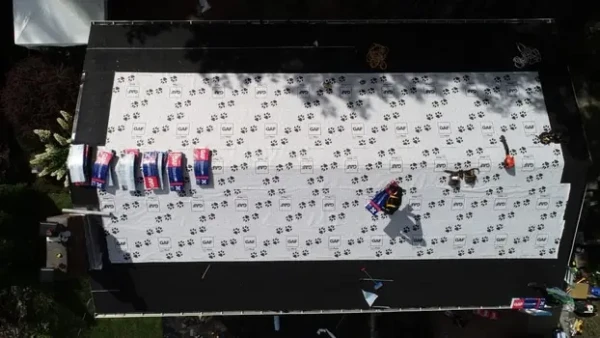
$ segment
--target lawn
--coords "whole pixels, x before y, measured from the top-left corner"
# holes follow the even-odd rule
[[[97,319],[95,325],[91,328],[90,335],[91,338],[108,338],[121,337],[134,338],[138,337],[143,338],[162,338],[162,323],[161,318],[134,318],[130,319]]]
[[[62,182],[56,182],[55,180],[44,177],[39,177],[34,181],[33,186],[36,190],[46,194],[50,197],[56,206],[59,210],[65,208],[71,208],[72,206],[71,198],[68,190],[62,186]]]

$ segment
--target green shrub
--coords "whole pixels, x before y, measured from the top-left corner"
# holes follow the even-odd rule
[[[31,165],[39,170],[38,177],[49,175],[59,181],[64,181],[64,185],[68,187],[67,168],[67,159],[71,142],[69,134],[72,128],[72,116],[68,113],[61,110],[60,113],[61,117],[57,118],[58,125],[60,126],[60,132],[53,133],[47,129],[37,129],[33,130],[45,147],[45,151],[37,154],[34,157],[30,162]]]

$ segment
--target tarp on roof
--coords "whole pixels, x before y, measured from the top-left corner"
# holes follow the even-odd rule
[[[90,29],[91,21],[105,19],[105,0],[13,0],[13,10],[14,38],[15,44],[30,47],[57,46],[67,46],[87,44]]]

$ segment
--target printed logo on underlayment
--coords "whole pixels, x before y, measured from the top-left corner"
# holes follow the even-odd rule
[[[268,166],[268,162],[264,161],[256,161],[256,173],[259,174],[268,174],[269,170]]]
[[[180,123],[176,125],[176,134],[181,136],[188,135],[189,133],[190,127],[189,123]]]
[[[478,96],[478,92],[476,87],[474,86],[467,86],[465,89],[465,95],[469,97],[476,97]]]
[[[223,98],[225,95],[225,91],[223,87],[219,86],[214,86],[212,89],[212,94],[213,98]]]
[[[174,87],[170,87],[169,96],[171,98],[180,98],[182,95],[182,88],[177,86],[172,86]]]
[[[420,199],[410,199],[409,204],[411,208],[415,211],[417,211],[421,210],[422,204],[422,200]]]
[[[494,127],[492,122],[481,122],[481,129],[482,135],[486,136],[490,136],[494,135]]]
[[[213,237],[203,237],[201,238],[201,242],[202,248],[208,249],[214,247],[214,241]]]
[[[464,208],[465,204],[465,199],[463,198],[456,198],[452,199],[452,205],[451,209],[454,210],[460,210]]]
[[[204,211],[205,203],[203,199],[197,198],[193,198],[191,201],[191,208],[192,212],[199,212]]]
[[[340,88],[340,95],[343,97],[350,97],[352,94],[352,86],[348,85],[342,85]]]
[[[511,86],[506,89],[508,97],[509,96],[518,96],[519,92],[519,91],[518,87],[515,87]]]
[[[309,174],[313,173],[313,168],[314,168],[312,159],[302,159],[301,162],[301,170],[300,170],[302,174]]]
[[[538,234],[536,237],[535,246],[538,247],[544,247],[547,245],[548,241],[548,234],[544,234]]]
[[[146,123],[133,123],[132,128],[132,135],[135,136],[140,136],[145,134],[146,128]]]
[[[490,158],[486,157],[480,157],[478,163],[478,167],[480,171],[486,171],[486,172],[491,170],[491,162]]]
[[[499,234],[495,236],[495,239],[494,244],[495,248],[500,248],[505,246],[507,242],[508,238],[508,235],[506,234]]]
[[[256,248],[257,242],[256,237],[252,236],[247,236],[249,237],[244,237],[244,247],[247,249],[252,249]]]
[[[336,207],[336,202],[334,198],[324,198],[322,203],[322,207],[324,211],[335,211]]]
[[[386,97],[389,96],[395,96],[395,91],[393,86],[391,85],[383,85],[382,88],[382,96]]]
[[[383,237],[379,235],[375,235],[370,237],[370,243],[369,243],[371,247],[379,247],[383,245]]]
[[[352,125],[351,123],[352,134],[353,136],[364,135],[364,125],[361,123],[353,123]]]
[[[540,210],[544,210],[549,208],[550,203],[550,199],[548,198],[538,198],[537,201],[536,205],[536,209]]]
[[[536,135],[537,134],[537,130],[535,122],[531,121],[526,121],[524,122],[523,123],[523,127],[525,131],[525,135],[530,136]]]
[[[328,241],[328,247],[331,248],[336,248],[340,247],[341,243],[341,237],[339,236],[329,236]]]
[[[345,164],[345,172],[348,173],[354,173],[358,172],[358,163],[357,159],[346,159]]]
[[[224,172],[224,163],[222,159],[214,159],[212,162],[212,174],[223,174]]]
[[[435,160],[434,161],[434,171],[438,172],[442,172],[446,170],[448,167],[447,160],[445,159],[437,159]]]
[[[116,238],[116,249],[123,252],[127,252],[128,250],[128,239],[126,238]]]
[[[291,211],[292,209],[292,202],[291,198],[281,198],[279,201],[279,210],[282,211]]]
[[[287,236],[286,239],[286,243],[287,247],[298,247],[299,243],[299,237],[297,236]]]
[[[150,212],[160,212],[160,203],[158,199],[152,198],[151,200],[150,198],[146,201],[147,211]]]
[[[298,93],[299,97],[305,98],[309,96],[309,94],[310,94],[307,86],[305,85],[301,85],[300,87],[299,85]]]
[[[496,198],[494,201],[494,210],[503,210],[507,208],[507,198]]]
[[[390,159],[390,172],[396,173],[404,171],[403,170],[403,162],[401,158],[397,157]]]
[[[230,123],[222,123],[220,126],[220,131],[222,136],[230,136],[234,134],[234,125]]]
[[[452,134],[451,133],[451,126],[450,122],[439,122],[438,125],[438,131],[439,135],[443,135],[443,136]]]
[[[249,206],[248,199],[246,198],[236,198],[234,204],[235,202],[235,207],[236,211],[247,211]]]
[[[417,249],[425,246],[425,239],[421,236],[412,236],[411,241],[412,239],[412,243],[413,249]]]
[[[533,171],[535,168],[535,161],[533,157],[531,156],[524,156],[522,160],[522,170],[525,171]]]
[[[314,124],[309,124],[309,126],[308,131],[309,135],[321,135],[321,126],[322,125],[313,123]]]
[[[408,132],[408,124],[406,123],[396,123],[395,126],[395,133],[398,135],[402,136],[406,136]]]
[[[102,199],[101,203],[102,209],[102,211],[114,212],[116,211],[116,207],[115,203],[113,199]]]
[[[455,248],[462,248],[465,246],[466,242],[466,235],[456,235],[455,237],[454,235],[453,246]]]
[[[265,123],[264,127],[264,131],[265,135],[269,136],[273,136],[278,134],[278,127],[277,123]]]
[[[138,86],[131,86],[127,88],[127,97],[130,98],[137,98],[139,95],[140,90]]]
[[[255,90],[255,94],[257,98],[264,98],[267,96],[268,92],[268,88],[265,86],[257,86]]]
[[[167,237],[160,237],[162,238],[158,238],[159,251],[167,251],[171,249],[171,238]]]
[[[421,88],[423,93],[423,94],[428,95],[432,95],[430,96],[436,95],[436,87],[434,86],[429,85],[425,85]]]

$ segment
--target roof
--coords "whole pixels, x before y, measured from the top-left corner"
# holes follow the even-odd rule
[[[377,304],[391,309],[419,309],[429,307],[509,306],[510,298],[533,295],[526,285],[533,280],[555,285],[560,282],[569,256],[585,184],[583,177],[588,157],[580,129],[578,111],[574,108],[570,81],[553,41],[553,24],[410,24],[220,25],[214,24],[150,24],[105,26],[93,26],[84,70],[85,77],[77,120],[75,142],[109,146],[118,150],[132,146],[146,149],[148,138],[160,138],[161,149],[193,149],[194,136],[173,137],[160,133],[139,138],[116,136],[106,131],[121,124],[146,123],[148,127],[185,123],[177,122],[186,118],[197,133],[197,124],[211,124],[211,113],[219,114],[219,100],[204,101],[195,95],[187,112],[174,105],[185,100],[165,96],[163,99],[126,98],[127,88],[139,86],[143,96],[150,87],[154,91],[164,76],[169,87],[174,87],[170,82],[173,75],[186,89],[183,93],[190,95],[188,87],[198,90],[204,84],[203,78],[214,78],[217,73],[222,80],[241,73],[240,79],[261,74],[264,80],[280,76],[283,81],[291,77],[294,82],[300,73],[306,84],[322,84],[322,79],[339,79],[340,75],[358,84],[355,90],[360,95],[360,78],[378,80],[382,75],[408,87],[414,78],[447,79],[447,85],[437,86],[442,95],[445,89],[452,90],[454,78],[480,78],[481,92],[485,94],[485,88],[493,89],[495,78],[507,76],[523,81],[523,90],[535,90],[536,73],[538,74],[543,96],[539,96],[540,104],[527,110],[532,119],[521,117],[521,109],[507,104],[495,108],[517,113],[516,120],[512,120],[512,115],[470,107],[480,100],[468,96],[468,81],[456,100],[447,99],[449,105],[462,102],[445,113],[441,101],[444,98],[428,99],[424,101],[428,105],[437,100],[439,107],[430,107],[435,121],[437,110],[446,115],[454,133],[449,138],[436,132],[434,136],[413,136],[413,128],[429,124],[432,129],[441,130],[436,120],[436,125],[426,118],[430,108],[420,109],[422,102],[404,99],[406,105],[413,108],[404,113],[420,117],[406,121],[412,137],[419,137],[418,145],[414,143],[402,150],[403,135],[380,136],[385,148],[359,146],[360,137],[334,131],[335,137],[330,137],[335,148],[339,139],[340,149],[327,149],[325,130],[341,125],[342,111],[332,119],[316,116],[314,121],[320,121],[323,137],[309,138],[313,142],[322,139],[318,146],[313,143],[307,151],[314,151],[314,173],[287,176],[286,179],[303,179],[283,188],[309,192],[312,175],[318,185],[317,163],[319,171],[323,160],[335,161],[335,150],[344,151],[348,146],[362,164],[378,163],[378,150],[394,148],[402,157],[403,172],[390,175],[390,168],[376,176],[372,186],[362,181],[362,175],[368,175],[367,181],[373,179],[365,168],[358,173],[341,173],[324,179],[343,177],[332,186],[346,189],[336,197],[336,212],[306,213],[295,208],[301,208],[299,199],[293,200],[294,212],[273,213],[274,216],[282,214],[282,220],[271,218],[272,223],[256,224],[257,238],[275,223],[287,223],[286,217],[292,215],[297,227],[305,226],[318,234],[320,226],[309,225],[295,218],[302,212],[302,220],[312,220],[319,224],[331,222],[322,218],[334,214],[338,219],[346,199],[359,189],[379,189],[388,179],[401,177],[408,190],[405,203],[418,200],[422,188],[421,207],[429,208],[430,196],[440,199],[446,186],[436,182],[441,176],[434,171],[435,159],[419,167],[424,149],[419,148],[420,142],[427,143],[427,149],[448,138],[454,142],[451,148],[447,143],[437,147],[446,151],[448,166],[468,161],[467,150],[487,141],[494,167],[503,151],[498,142],[491,144],[491,139],[496,137],[482,133],[483,126],[492,121],[495,135],[506,133],[509,145],[516,150],[518,162],[526,157],[518,149],[524,147],[542,161],[535,161],[536,171],[558,159],[553,176],[551,167],[539,181],[528,182],[528,176],[518,168],[518,176],[503,176],[500,168],[495,167],[489,175],[492,181],[497,170],[509,186],[518,190],[507,190],[507,202],[516,206],[517,198],[521,204],[528,199],[529,189],[523,189],[529,183],[541,188],[541,180],[557,187],[570,186],[549,199],[554,209],[558,201],[552,198],[562,195],[564,210],[564,230],[560,222],[552,222],[552,233],[547,239],[558,242],[547,247],[540,258],[541,248],[531,245],[531,251],[517,253],[521,259],[505,259],[510,247],[506,247],[501,257],[500,248],[491,245],[489,255],[470,259],[455,259],[469,256],[466,246],[463,255],[458,255],[461,249],[454,247],[457,232],[469,229],[467,236],[471,243],[477,237],[481,243],[484,236],[488,235],[487,223],[508,228],[506,237],[514,242],[513,234],[528,236],[529,226],[542,222],[524,217],[514,218],[515,222],[486,219],[504,214],[507,220],[510,211],[493,210],[481,214],[487,227],[470,227],[467,219],[467,211],[448,210],[438,216],[440,219],[427,227],[423,218],[425,208],[417,212],[422,216],[418,230],[409,229],[409,242],[421,231],[427,247],[422,249],[406,246],[407,249],[392,250],[388,257],[395,259],[378,259],[377,250],[358,251],[375,257],[361,254],[349,260],[335,261],[335,250],[323,250],[318,262],[298,251],[300,261],[292,261],[295,250],[280,250],[275,262],[267,257],[264,262],[254,262],[263,256],[251,257],[252,250],[237,250],[229,263],[229,254],[217,262],[221,256],[209,257],[210,250],[197,250],[203,254],[168,258],[166,251],[149,251],[135,258],[149,261],[156,257],[156,263],[124,264],[123,255],[113,255],[121,233],[135,237],[135,224],[143,224],[155,231],[189,231],[190,226],[199,229],[201,215],[194,215],[194,224],[184,220],[192,215],[192,208],[187,213],[175,214],[184,218],[169,227],[155,224],[156,216],[146,220],[150,213],[128,214],[124,225],[104,224],[108,231],[108,252],[113,263],[106,262],[104,270],[92,273],[98,313],[316,310],[360,310],[368,307],[360,295],[360,287],[367,287],[359,279],[364,277],[361,268],[366,267],[371,276],[393,280],[380,290]],[[559,147],[559,155],[552,148],[539,148],[533,142],[533,135],[510,136],[510,121],[516,121],[520,131],[528,121],[543,129],[545,126],[567,128],[572,135],[571,144]],[[540,49],[542,62],[526,69],[527,73],[514,73],[515,41]],[[205,144],[217,149],[225,168],[242,161],[243,152],[227,151],[227,136],[195,136]],[[370,69],[364,59],[367,49],[377,35],[377,42],[390,47],[386,72]],[[267,152],[264,133],[258,138],[244,137],[244,144],[251,146],[254,158],[257,148],[274,160],[274,174],[269,171],[270,185],[280,159],[289,157],[289,151]],[[72,187],[74,204],[99,208],[108,196],[99,199],[95,191]],[[362,227],[350,221],[368,215],[360,206],[341,228],[341,236],[361,236]],[[462,124],[469,124],[470,115],[465,110],[473,110],[478,132],[470,134],[469,141],[456,146]],[[447,236],[448,251],[433,249],[438,259],[422,259],[427,257],[427,249],[434,248],[430,240]],[[235,124],[233,130],[255,119],[256,113],[235,113],[240,115],[229,123]],[[262,175],[234,176],[257,187],[263,185]],[[461,271],[476,271],[486,278],[481,286],[473,286],[471,273],[461,273]],[[487,187],[463,192],[465,199],[486,195]],[[285,101],[274,97],[264,101],[254,99],[242,105],[261,110],[252,105],[275,100],[285,106]],[[207,201],[231,184],[226,180],[225,185],[204,193]],[[390,100],[371,99],[375,113],[393,107],[377,106]],[[225,219],[238,217],[241,229],[245,216],[234,211],[222,214]],[[157,105],[156,112],[143,110],[141,99]],[[463,216],[463,220],[452,220],[451,234],[446,233],[446,218]],[[296,119],[306,107],[286,107]],[[405,175],[418,177],[419,186],[408,186]],[[120,104],[138,101],[139,110],[131,111]],[[275,83],[267,85],[272,96],[278,90],[286,91]],[[136,239],[127,241],[127,251],[136,252]],[[302,149],[301,142],[306,142],[305,136],[288,143]],[[220,224],[232,231],[237,226],[228,220]],[[352,184],[354,176],[365,186],[357,189]],[[375,116],[384,120],[376,122],[379,130],[385,120],[385,113]],[[291,121],[279,120],[283,133]],[[137,119],[131,115],[125,122],[120,122],[126,114],[140,113]],[[373,132],[369,121],[365,121],[365,132]],[[227,88],[231,94],[240,84],[234,83]],[[531,217],[540,217],[545,212],[531,211]],[[123,205],[119,197],[114,198],[117,209]],[[179,198],[170,194],[157,197],[163,199]],[[529,239],[544,233],[535,229]],[[274,195],[284,199],[287,191],[279,196],[278,186]],[[259,214],[259,219],[271,217],[271,213]],[[162,263],[173,260],[188,261],[186,263]],[[173,240],[171,246],[174,254],[178,251]],[[279,113],[270,106],[271,117]],[[168,121],[173,103],[173,121]],[[236,144],[238,150],[246,150],[246,146]],[[410,174],[413,162],[419,166]],[[494,228],[494,242],[500,232]],[[497,184],[489,183],[497,194]],[[370,220],[368,227],[381,220]],[[126,85],[130,78],[138,83]],[[179,121],[176,113],[185,112]],[[411,187],[418,188],[411,197]],[[508,94],[510,85],[501,91]],[[480,109],[486,116],[478,117]],[[277,137],[278,147],[283,135]],[[228,239],[236,234],[227,232]],[[280,34],[270,34],[275,28]],[[267,194],[270,188],[260,188]],[[257,212],[247,212],[250,218]],[[116,235],[110,229],[119,228]],[[481,181],[487,174],[480,173]],[[119,96],[113,93],[119,87]],[[483,43],[492,39],[494,44]],[[421,177],[419,173],[432,173]],[[266,116],[261,112],[261,122]],[[244,39],[238,33],[244,31]],[[443,279],[443,287],[437,284]],[[393,99],[397,104],[401,98]]]
[[[169,152],[169,173],[180,165],[181,186],[172,185],[163,174],[162,189],[145,191],[141,176],[136,186],[123,189],[117,183],[100,192],[100,209],[113,211],[113,218],[105,221],[111,263],[270,261],[441,259],[556,258],[563,229],[563,217],[570,186],[561,182],[564,162],[559,144],[542,145],[536,135],[551,128],[537,72],[485,73],[181,73],[115,72],[105,147],[122,156],[127,149],[138,149],[144,154],[154,151]],[[391,181],[397,181],[405,193],[397,213],[389,217],[384,213],[365,210],[379,207],[370,202]],[[198,149],[211,149],[212,177],[208,185],[200,185],[193,173]],[[449,182],[449,171],[472,170],[479,177],[475,184]],[[504,167],[505,150],[499,137],[504,137],[518,165],[510,169]],[[117,169],[113,182],[124,180]]]
[[[13,5],[14,38],[15,44],[29,47],[50,46],[66,46],[87,44],[91,22],[95,20],[105,20],[105,0],[14,0]]]

